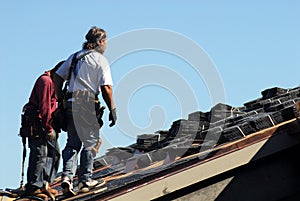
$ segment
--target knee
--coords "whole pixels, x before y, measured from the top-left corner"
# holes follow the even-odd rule
[[[68,146],[62,151],[62,155],[63,159],[67,159],[70,158],[75,155],[79,152],[81,147],[74,147]]]

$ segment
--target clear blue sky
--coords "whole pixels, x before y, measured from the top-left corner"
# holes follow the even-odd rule
[[[173,121],[182,118],[187,118],[188,114],[197,110],[208,111],[216,102],[224,102],[233,106],[242,106],[245,102],[258,98],[262,90],[275,86],[289,88],[299,86],[300,46],[300,2],[293,0],[280,1],[274,0],[241,2],[231,0],[222,2],[218,1],[178,1],[174,0],[130,1],[101,1],[97,0],[47,1],[30,0],[22,1],[8,1],[0,0],[0,39],[1,43],[0,54],[0,87],[1,91],[0,134],[1,138],[0,151],[0,188],[18,188],[21,177],[21,160],[22,148],[21,139],[17,136],[20,125],[20,115],[22,107],[27,101],[36,78],[42,73],[81,48],[86,33],[90,27],[94,25],[104,28],[108,34],[107,56],[110,61],[114,82],[115,100],[119,116],[118,125],[111,129],[106,125],[101,134],[104,142],[99,155],[103,155],[108,147],[129,145],[135,142],[135,138],[138,134],[149,133],[162,129],[169,129]],[[62,132],[60,140],[61,149],[63,150],[66,134]]]

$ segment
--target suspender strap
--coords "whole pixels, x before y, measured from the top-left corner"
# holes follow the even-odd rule
[[[73,72],[75,76],[75,73],[74,72],[76,68],[76,66],[79,60],[93,51],[94,50],[90,50],[82,54],[77,58],[79,52],[74,53],[70,67],[68,74],[68,75],[65,86],[64,87],[63,91],[67,91],[67,88],[69,85],[70,80],[72,72]]]
[[[23,183],[24,179],[24,169],[25,165],[26,151],[26,137],[22,137],[23,150],[22,165],[21,179],[20,184],[20,190],[24,190],[24,181]]]
[[[71,79],[71,74],[73,70],[73,68],[74,70],[76,66],[78,61],[77,57],[78,53],[77,51],[73,56],[70,68],[68,74],[68,75],[65,86],[64,87],[63,91],[65,91],[69,85],[70,77]]]

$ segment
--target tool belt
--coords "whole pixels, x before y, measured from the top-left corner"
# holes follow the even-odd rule
[[[73,99],[72,104],[72,108],[73,118],[75,122],[84,127],[88,128],[101,128],[103,124],[102,117],[103,116],[105,107],[101,106],[98,97],[98,95],[90,91],[76,91],[67,95],[68,99],[72,98]]]
[[[58,101],[57,107],[56,109],[51,115],[50,123],[56,133],[60,133],[61,131],[62,130],[66,132],[67,130],[67,105],[66,107],[67,99],[67,93],[66,89],[64,89],[61,97]]]
[[[52,127],[55,131],[56,133],[60,133],[62,131],[60,130],[67,131],[67,123],[66,110],[63,106],[59,104],[55,111],[52,113],[50,123]]]
[[[39,113],[38,112],[32,104],[28,103],[24,105],[22,114],[21,115],[21,126],[19,134],[21,137],[25,137],[38,138],[41,133],[42,135],[43,129],[41,123],[41,121],[38,116]]]

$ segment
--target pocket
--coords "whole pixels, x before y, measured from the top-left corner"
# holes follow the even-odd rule
[[[23,137],[32,137],[34,138],[39,137],[39,136],[42,131],[42,127],[40,122],[37,116],[37,114],[27,109],[21,116],[21,127],[19,133],[20,136]]]
[[[92,110],[88,107],[84,106],[86,105],[81,105],[80,108],[78,108],[77,112],[73,113],[73,115],[75,122],[82,126],[82,127],[86,127],[85,128],[98,126],[99,128],[99,125],[97,121],[96,114],[94,109]]]
[[[23,137],[30,137],[32,134],[32,127],[30,126],[31,127],[27,127],[21,126],[19,133],[20,136]]]
[[[85,128],[100,128],[97,118],[96,114],[95,105],[95,94],[91,92],[87,91],[75,91],[77,92],[73,92],[73,96],[74,100],[72,104],[72,108],[74,123],[79,125]]]
[[[67,123],[66,110],[61,107],[58,107],[52,114],[51,121],[51,125],[56,132],[59,133],[60,131],[61,130],[66,131],[67,129]]]

